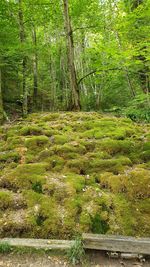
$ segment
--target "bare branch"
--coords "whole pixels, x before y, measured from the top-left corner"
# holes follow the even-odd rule
[[[105,70],[107,69],[103,70],[105,69],[98,70],[94,70],[90,72],[81,78],[79,79],[78,84],[79,85],[82,81],[83,80],[89,76],[95,73],[102,72],[104,72],[116,70],[123,70],[119,68],[110,68],[112,69],[109,69]]]
[[[93,28],[97,28],[99,26],[97,25],[90,25],[92,26],[88,26],[78,27],[73,30],[73,32],[74,32],[78,30],[81,30]]]

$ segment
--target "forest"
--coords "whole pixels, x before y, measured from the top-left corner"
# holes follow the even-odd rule
[[[38,111],[94,111],[115,112],[120,115],[126,115],[134,120],[141,121],[150,121],[150,101],[149,96],[150,86],[149,67],[150,15],[150,4],[149,0],[121,0],[117,1],[107,0],[103,1],[97,0],[72,0],[68,1],[62,0],[1,0],[0,8],[0,99],[1,121],[14,117],[25,116],[29,113]]]
[[[118,235],[138,237],[150,237],[150,231],[150,83],[150,0],[0,0],[0,7],[0,238],[9,237],[56,239],[70,239],[83,233]]]

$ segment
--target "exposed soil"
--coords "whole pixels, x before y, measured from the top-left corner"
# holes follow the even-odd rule
[[[68,262],[64,257],[60,256],[49,256],[45,254],[44,255],[34,254],[22,254],[22,255],[14,253],[15,254],[11,253],[12,254],[4,255],[0,254],[0,267],[34,267],[32,266],[39,267],[58,267],[62,266],[71,267],[72,265],[68,263]],[[130,260],[114,259],[110,259],[103,254],[102,254],[98,252],[92,252],[92,253],[86,257],[91,259],[86,261],[88,262],[86,263],[85,263],[81,266],[90,267],[150,267],[150,262],[148,259],[144,262],[140,262],[136,260]]]

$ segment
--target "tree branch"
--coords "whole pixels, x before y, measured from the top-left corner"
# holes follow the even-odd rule
[[[98,70],[94,70],[90,72],[81,78],[79,79],[78,84],[79,85],[82,81],[83,80],[89,76],[95,73],[100,72],[104,72],[116,70],[123,70],[119,68],[110,68],[112,69],[103,70],[105,69]]]
[[[93,28],[97,28],[99,26],[97,25],[90,25],[92,26],[88,26],[78,27],[74,29],[73,28],[73,32],[78,31],[76,30],[81,30]]]

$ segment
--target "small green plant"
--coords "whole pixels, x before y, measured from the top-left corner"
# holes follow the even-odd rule
[[[108,231],[109,227],[107,223],[108,222],[106,222],[103,220],[101,218],[99,214],[97,214],[93,217],[95,218],[92,218],[92,232],[98,234],[104,234]]]
[[[11,247],[7,242],[2,242],[4,243],[0,243],[0,253],[7,253],[11,252],[12,248]]]
[[[67,254],[69,259],[70,263],[74,265],[81,263],[82,263],[85,256],[85,251],[84,251],[82,239],[79,237],[78,236],[75,240],[75,241],[72,247],[69,249]]]
[[[42,191],[42,185],[40,181],[38,181],[32,184],[32,190],[38,193],[42,193],[43,189]]]
[[[124,114],[129,118],[134,121],[139,122],[150,122],[150,94],[138,94],[131,102],[130,100],[129,106],[125,109],[124,110]]]

